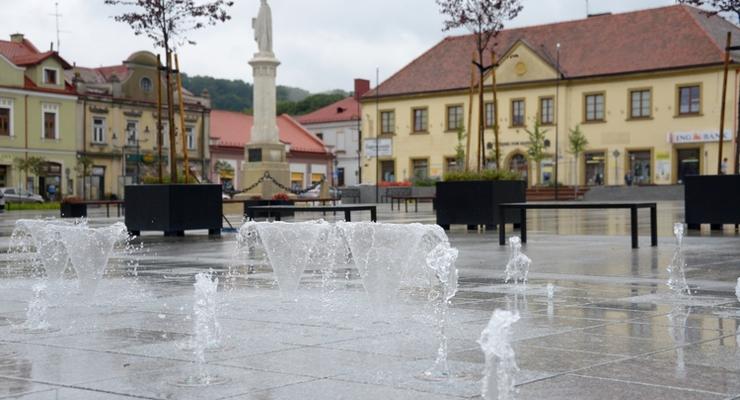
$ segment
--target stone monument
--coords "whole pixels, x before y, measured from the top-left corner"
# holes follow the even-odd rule
[[[280,142],[276,118],[276,70],[280,64],[273,51],[271,10],[266,0],[261,0],[261,4],[257,18],[253,18],[252,25],[258,47],[258,51],[249,63],[253,69],[253,122],[250,141],[245,147],[245,162],[242,174],[243,187],[247,188],[264,176],[266,172],[276,181],[288,188],[290,181],[289,167],[286,157],[286,145]],[[264,199],[270,199],[274,194],[284,191],[269,180],[265,180],[260,184],[246,192],[247,196],[260,196]]]

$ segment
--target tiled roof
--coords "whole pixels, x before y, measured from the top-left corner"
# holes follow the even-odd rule
[[[67,61],[60,57],[57,52],[53,51],[41,52],[26,38],[20,43],[9,41],[0,40],[0,53],[10,61],[17,66],[25,66],[37,64],[50,57],[55,57],[61,63],[64,68],[69,68],[71,67]]]
[[[325,107],[308,114],[302,116],[296,117],[296,120],[302,124],[325,123],[351,121],[355,121],[360,119],[359,108],[359,102],[353,97],[348,97]]]
[[[237,112],[218,110],[212,110],[210,116],[211,137],[215,140],[215,146],[243,148],[250,140],[253,121],[252,116]],[[288,115],[284,114],[277,118],[280,141],[290,145],[292,151],[313,153],[328,154],[323,142],[303,127],[295,120]]]
[[[567,78],[578,78],[661,70],[723,63],[726,32],[732,31],[735,43],[740,43],[740,28],[717,16],[708,17],[696,8],[684,4],[625,13],[599,16],[573,21],[503,30],[495,39],[495,50],[497,55],[505,54],[516,43],[523,41],[543,59],[555,67],[557,42],[561,44],[560,59],[561,73]],[[379,85],[380,96],[387,96],[441,91],[467,88],[470,82],[470,59],[475,47],[473,34],[446,38]],[[486,52],[483,62],[490,64],[490,53]],[[362,97],[366,99],[376,96],[374,90]]]

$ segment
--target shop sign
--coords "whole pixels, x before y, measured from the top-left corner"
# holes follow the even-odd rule
[[[668,143],[676,144],[691,143],[719,142],[719,138],[720,136],[718,132],[708,131],[710,132],[673,132],[668,134]],[[725,130],[724,135],[724,141],[732,141],[732,132],[728,130]]]
[[[386,139],[365,139],[364,144],[364,155],[367,157],[375,157],[376,155],[379,157],[388,157],[392,156],[392,139]]]

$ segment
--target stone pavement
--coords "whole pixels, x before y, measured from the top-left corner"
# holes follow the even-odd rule
[[[522,318],[512,327],[517,366],[518,399],[740,399],[740,305],[733,292],[740,273],[740,239],[734,231],[693,233],[685,239],[689,284],[697,291],[691,300],[674,298],[665,284],[673,250],[672,223],[682,219],[682,203],[659,203],[659,248],[649,248],[648,214],[640,215],[641,249],[630,250],[628,212],[589,210],[538,211],[529,213],[530,241],[521,249],[533,260],[528,288],[516,291],[502,282],[508,249],[498,246],[496,232],[470,232],[457,228],[448,233],[452,244],[459,249],[460,290],[454,300],[449,330],[451,378],[443,383],[421,379],[420,374],[433,363],[437,343],[424,311],[424,301],[413,293],[405,293],[397,307],[382,314],[373,311],[362,293],[356,271],[350,265],[338,266],[332,289],[327,291],[317,270],[304,273],[300,302],[282,302],[268,269],[234,257],[234,234],[211,240],[199,233],[178,240],[147,233],[134,274],[131,255],[120,254],[112,259],[106,277],[93,300],[71,294],[75,282],[70,279],[50,288],[49,323],[58,330],[41,334],[20,333],[12,326],[23,322],[33,280],[3,255],[0,259],[0,398],[45,399],[434,399],[477,398],[484,358],[476,341],[494,309],[518,310]],[[192,334],[192,275],[211,268],[221,277],[219,318],[224,336],[221,347],[206,353],[209,373],[229,380],[220,386],[190,387],[177,384],[195,372],[192,357],[185,345]],[[417,214],[393,211],[382,205],[378,217],[383,223],[434,222],[434,215],[426,203]],[[0,215],[0,247],[7,248],[16,213]],[[92,225],[116,222],[93,210]],[[549,301],[544,290],[547,283],[556,285],[555,298]],[[241,217],[229,216],[232,224]],[[24,218],[40,214],[24,213]]]

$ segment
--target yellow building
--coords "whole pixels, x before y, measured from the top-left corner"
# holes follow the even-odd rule
[[[40,194],[49,199],[58,200],[65,196],[74,194],[76,175],[76,133],[77,128],[76,111],[77,97],[74,88],[65,83],[64,71],[72,67],[53,50],[41,52],[21,34],[13,34],[10,41],[0,41],[0,187],[22,188]],[[21,167],[21,161],[35,158],[41,161],[40,168],[36,171]]]
[[[487,76],[485,87],[485,152],[490,155],[494,146],[493,122],[495,116],[500,127],[501,167],[522,172],[531,184],[554,181],[553,158],[558,147],[559,182],[566,184],[595,185],[599,184],[618,185],[630,180],[637,184],[677,184],[685,174],[717,174],[724,50],[727,31],[740,43],[740,29],[718,16],[708,17],[693,7],[679,5],[620,14],[593,16],[582,20],[506,30],[496,37],[498,112],[493,109],[492,74]],[[453,167],[458,128],[468,123],[471,56],[475,47],[472,35],[446,38],[362,98],[363,182],[376,182],[376,172],[381,180],[399,181],[418,176],[442,176],[446,170]],[[729,76],[723,157],[734,166],[733,132],[737,131],[740,65],[733,62]],[[539,167],[527,160],[528,134],[537,119],[542,122],[549,156]],[[577,160],[569,151],[568,134],[578,125],[590,144]],[[473,132],[477,132],[477,97],[473,102]],[[476,143],[472,140],[471,165],[475,165]],[[492,63],[487,53],[485,63]]]
[[[84,181],[86,186],[79,192],[89,199],[99,199],[113,195],[121,199],[125,184],[142,182],[148,177],[158,177],[157,108],[157,57],[146,50],[132,54],[120,65],[96,68],[76,67],[68,73],[68,79],[75,84],[79,97],[78,118],[81,122],[78,127],[79,155],[91,161]],[[207,96],[197,97],[184,90],[186,136],[190,169],[201,179],[208,179],[210,170],[209,135],[210,101]],[[164,176],[169,176],[168,160],[169,148],[165,82],[164,73],[162,77],[163,109],[163,152]],[[175,94],[175,121],[177,133],[178,175],[183,176],[183,156],[180,132],[180,115]]]

